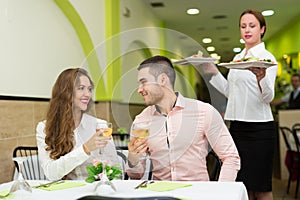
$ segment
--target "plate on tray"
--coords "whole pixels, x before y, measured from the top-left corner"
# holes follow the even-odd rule
[[[190,65],[206,63],[213,63],[218,60],[217,58],[207,57],[198,57],[190,56],[192,57],[188,57],[174,62],[174,64],[183,65]]]
[[[234,69],[245,69],[251,67],[267,68],[278,64],[274,62],[257,61],[245,61],[243,62],[235,62],[223,63],[219,63],[218,66],[227,67],[225,68]]]

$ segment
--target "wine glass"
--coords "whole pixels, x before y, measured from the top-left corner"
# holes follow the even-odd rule
[[[27,157],[15,157],[12,159],[18,163],[18,168],[19,168],[17,180],[16,179],[11,187],[10,192],[10,193],[17,192],[15,191],[21,190],[26,191],[31,193],[32,192],[32,188],[31,187],[28,183],[24,178],[22,172],[22,170],[23,162],[27,160]]]
[[[101,130],[101,134],[99,135],[103,136],[107,136],[107,137],[111,135],[112,133],[112,123],[104,121],[97,121],[96,127],[96,131],[97,131]],[[100,148],[99,152],[100,156],[100,158],[103,154],[103,148]]]
[[[109,159],[107,155],[105,155],[103,147],[102,149],[101,147],[99,151],[100,157],[100,159],[102,163],[102,176],[100,181],[95,187],[94,191],[97,195],[99,192],[99,194],[115,192],[116,190],[116,189],[112,182],[108,179],[106,171],[106,165],[108,161],[109,163]],[[112,133],[112,123],[103,121],[98,121],[96,127],[96,131],[101,131],[101,135],[106,136],[110,136]]]
[[[134,122],[132,126],[132,128],[131,135],[141,141],[149,138],[150,132],[150,122]],[[148,159],[149,157],[149,153],[147,152],[148,153],[144,153],[142,157],[139,159]]]

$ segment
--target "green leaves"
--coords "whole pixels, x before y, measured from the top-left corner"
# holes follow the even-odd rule
[[[102,172],[103,165],[101,162],[96,166],[87,166],[86,169],[89,176],[85,179],[86,182],[91,183],[95,181],[100,180],[99,176]],[[122,172],[120,168],[118,166],[114,166],[106,165],[106,173],[109,180],[118,179],[122,178],[121,177]]]

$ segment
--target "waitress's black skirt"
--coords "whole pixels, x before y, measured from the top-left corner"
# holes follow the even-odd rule
[[[245,185],[248,191],[259,192],[267,192],[272,191],[272,179],[273,161],[275,138],[275,125],[273,121],[267,122],[250,122],[232,121],[229,130],[237,147],[241,160],[241,169],[238,173],[236,181],[242,181]]]

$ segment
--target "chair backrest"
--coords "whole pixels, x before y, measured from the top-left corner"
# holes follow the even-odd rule
[[[300,153],[300,143],[299,139],[300,129],[300,125],[299,127],[293,126],[292,132],[295,142],[296,148],[298,153]]]
[[[31,180],[46,180],[46,178],[40,165],[38,155],[38,148],[35,146],[19,146],[15,148],[13,152],[13,157],[25,157],[29,158],[25,161],[24,162],[22,166],[22,171],[24,178],[24,179]],[[17,162],[14,161],[15,166],[18,171],[19,171],[19,167]]]
[[[300,129],[300,123],[295,123],[292,127],[292,129]]]
[[[121,150],[128,150],[128,145],[127,147],[130,137],[130,135],[128,134],[123,134],[116,133],[112,134],[112,135],[116,149]]]
[[[290,145],[288,138],[291,137],[289,136],[293,134],[291,129],[287,127],[279,127],[280,131],[281,132],[284,139],[284,140],[287,150],[292,150],[291,147],[291,143]]]
[[[299,136],[300,132],[300,123],[297,123],[292,126],[292,130],[296,145],[297,152],[300,153],[300,145],[299,138],[300,134]]]
[[[213,150],[210,150],[206,158],[207,162],[207,167],[209,175],[210,181],[218,181],[219,175],[221,170],[222,162],[217,155]]]
[[[144,177],[149,180],[153,180],[152,171],[153,173],[153,165],[151,159],[150,158],[146,160],[146,169],[145,173],[148,173],[146,175],[148,176]]]
[[[127,159],[126,155],[122,153],[123,152],[117,150],[117,155],[118,155],[120,159],[118,160],[120,161],[123,173],[123,176],[124,180],[128,180],[129,178],[127,173],[126,172],[126,165]]]
[[[127,161],[128,150],[123,150],[117,149],[117,153],[120,158],[119,161],[122,162],[122,167],[124,175],[124,180],[130,179],[127,173],[126,172],[125,166]],[[153,179],[152,175],[153,171],[153,166],[151,160],[152,159],[147,159],[146,162],[146,167],[144,176],[141,178],[144,180],[151,180]]]

